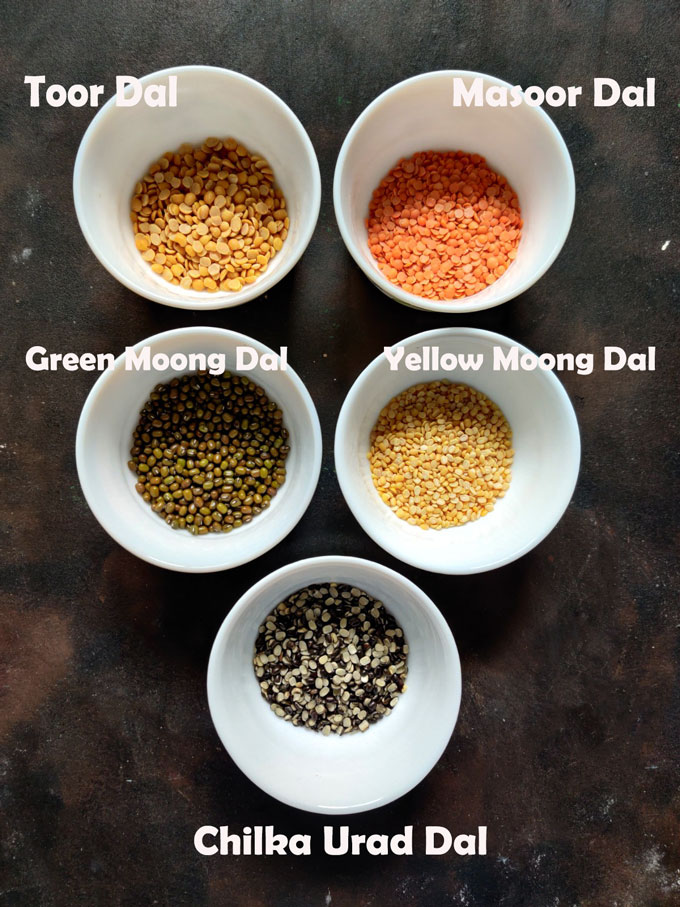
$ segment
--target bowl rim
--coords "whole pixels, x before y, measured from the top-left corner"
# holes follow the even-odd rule
[[[222,559],[204,566],[177,563],[148,553],[130,545],[125,533],[118,529],[118,523],[109,519],[109,508],[102,507],[94,493],[91,480],[87,480],[87,457],[86,440],[91,418],[98,404],[100,395],[113,376],[123,370],[125,355],[124,351],[115,359],[112,367],[103,371],[90,390],[81,411],[76,431],[75,454],[77,473],[82,492],[93,516],[108,535],[123,548],[137,557],[156,566],[182,573],[212,573],[235,568],[256,559],[280,543],[295,527],[303,517],[316,491],[322,462],[322,437],[319,419],[313,400],[301,378],[289,365],[283,375],[289,377],[300,397],[311,423],[312,431],[307,447],[311,450],[312,463],[308,471],[309,480],[305,485],[305,492],[298,496],[293,518],[280,520],[280,528],[265,547],[260,546],[255,553],[231,559],[226,562]],[[211,326],[191,326],[157,333],[136,343],[131,349],[138,352],[141,348],[171,337],[181,338],[192,335],[208,333],[217,337],[228,337],[263,352],[275,352],[261,342],[239,332]]]
[[[480,77],[498,86],[512,88],[511,83],[486,73],[470,70],[446,69],[421,73],[396,83],[381,93],[360,113],[345,137],[337,159],[333,182],[333,201],[336,221],[347,250],[368,279],[386,295],[405,305],[422,310],[446,314],[457,313],[463,314],[493,308],[521,295],[544,275],[558,256],[569,234],[575,210],[575,178],[573,164],[565,141],[551,117],[540,107],[527,107],[549,134],[561,159],[565,163],[567,203],[563,210],[562,228],[557,234],[552,250],[540,267],[536,269],[516,288],[499,293],[489,301],[474,302],[476,294],[463,300],[430,300],[405,291],[392,283],[375,267],[365,260],[350,231],[344,213],[346,193],[344,199],[341,189],[345,164],[351,147],[361,128],[383,103],[407,86],[417,82],[445,77],[475,78]]]
[[[490,571],[511,563],[528,553],[550,534],[562,518],[573,496],[580,469],[581,452],[580,431],[572,402],[565,388],[553,371],[536,370],[535,374],[539,375],[552,386],[562,404],[562,412],[572,446],[572,473],[568,485],[569,493],[564,496],[564,507],[555,520],[549,521],[526,541],[524,545],[508,554],[470,568],[440,566],[434,568],[425,563],[398,544],[393,543],[390,535],[379,541],[366,525],[362,495],[355,480],[356,471],[349,465],[345,451],[347,439],[353,422],[352,413],[365,385],[385,362],[384,354],[380,353],[362,371],[354,381],[343,402],[337,422],[334,443],[334,462],[339,485],[347,504],[358,523],[372,540],[391,555],[416,568],[447,575],[470,575]],[[517,346],[520,352],[535,355],[530,349],[518,342],[498,333],[478,328],[454,327],[444,327],[417,333],[394,343],[392,347],[438,339],[479,337],[502,346],[510,345]],[[414,372],[414,384],[419,383]]]
[[[307,225],[301,230],[297,251],[290,255],[289,260],[267,275],[233,294],[207,293],[205,301],[174,299],[165,295],[160,288],[135,282],[127,277],[108,256],[105,249],[96,240],[86,221],[85,211],[87,204],[83,196],[82,172],[89,147],[96,133],[116,107],[114,93],[96,113],[82,136],[75,159],[72,182],[72,193],[77,220],[88,246],[103,267],[121,284],[139,296],[170,307],[196,311],[230,308],[246,303],[269,291],[292,270],[304,253],[314,233],[320,212],[321,192],[321,179],[318,159],[309,135],[295,113],[276,93],[260,82],[239,72],[221,67],[204,65],[183,65],[158,70],[140,77],[139,81],[144,84],[174,75],[205,72],[215,74],[251,85],[264,94],[287,116],[298,134],[305,149],[311,173],[311,200]]]
[[[419,586],[399,572],[378,562],[358,557],[331,554],[306,558],[287,564],[261,578],[240,597],[228,612],[218,630],[210,652],[206,680],[209,713],[217,735],[228,754],[242,772],[263,791],[283,803],[304,811],[328,815],[345,815],[368,811],[397,800],[419,784],[430,773],[445,751],[458,721],[462,694],[462,677],[460,657],[453,633],[438,606]],[[227,727],[227,722],[215,717],[218,710],[215,704],[219,693],[218,665],[224,656],[233,625],[263,594],[283,577],[324,565],[330,567],[359,567],[390,578],[417,596],[434,621],[441,641],[445,642],[447,655],[450,659],[456,679],[451,695],[450,731],[444,735],[444,742],[433,749],[428,759],[422,765],[427,767],[415,780],[411,779],[395,786],[393,791],[368,802],[341,807],[312,805],[302,798],[289,795],[278,790],[268,774],[252,771],[245,761],[233,755],[225,739],[238,732],[237,728]],[[305,579],[300,575],[300,588],[304,587]]]

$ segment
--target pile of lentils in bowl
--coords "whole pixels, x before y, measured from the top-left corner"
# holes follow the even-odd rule
[[[466,524],[490,513],[509,488],[514,454],[511,428],[501,409],[483,393],[465,384],[455,384],[448,381],[435,381],[411,386],[397,395],[383,408],[372,430],[368,455],[373,483],[381,498],[399,518],[414,526],[438,530]]]
[[[402,630],[384,604],[360,589],[343,583],[314,584],[299,590],[277,605],[259,628],[253,660],[254,671],[263,696],[277,716],[297,726],[304,726],[327,735],[366,731],[371,725],[390,713],[406,688],[408,646]]]
[[[144,406],[134,432],[128,467],[137,476],[136,490],[173,529],[184,529],[196,535],[230,531],[248,523],[268,506],[285,480],[285,463],[289,450],[282,412],[261,388],[245,377],[225,372],[218,376],[197,372],[157,385]]]

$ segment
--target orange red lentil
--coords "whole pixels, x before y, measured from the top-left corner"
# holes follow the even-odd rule
[[[461,151],[424,151],[399,161],[383,179],[373,193],[366,222],[369,248],[380,269],[390,282],[418,296],[435,300],[453,300],[473,296],[500,278],[515,259],[521,236],[522,222],[518,197],[505,178],[491,169],[482,156]]]
[[[513,456],[511,428],[500,408],[481,392],[469,386],[442,381],[435,381],[410,387],[396,396],[383,408],[372,431],[368,455],[373,483],[381,498],[400,519],[424,529],[442,529],[465,524],[489,513],[498,499],[504,496],[509,486]]]
[[[266,160],[250,152],[233,138],[222,140],[210,137],[198,148],[187,143],[174,152],[167,152],[150,167],[146,175],[136,184],[131,202],[131,217],[137,249],[155,272],[170,283],[186,289],[214,292],[218,290],[234,292],[255,281],[282,247],[288,233],[289,223],[285,199],[275,183],[273,173]]]

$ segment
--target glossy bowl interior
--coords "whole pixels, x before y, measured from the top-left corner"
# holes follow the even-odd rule
[[[243,374],[265,389],[266,394],[281,407],[290,437],[286,479],[268,508],[232,533],[209,533],[197,537],[184,530],[173,530],[135,491],[135,476],[127,467],[132,436],[142,407],[156,385],[191,371],[169,367],[161,371],[127,371],[123,355],[98,378],[83,407],[76,436],[76,456],[79,479],[87,501],[98,522],[117,542],[137,556],[156,565],[183,572],[210,572],[228,569],[252,560],[280,542],[300,520],[312,498],[319,476],[321,460],[321,432],[314,404],[301,379],[290,367],[285,371],[268,371],[259,366]],[[249,346],[261,354],[273,351],[250,337],[217,328],[195,327],[169,331],[143,340],[133,348],[136,352],[148,345],[152,356],[158,353],[225,353],[228,370],[235,372],[237,346]]]
[[[453,372],[439,368],[413,372],[402,366],[394,372],[382,353],[357,377],[344,402],[338,420],[335,439],[335,465],[340,486],[354,516],[370,537],[396,558],[422,569],[445,574],[472,574],[500,567],[522,556],[540,542],[557,525],[571,498],[578,474],[580,459],[580,439],[576,417],[567,393],[553,372],[537,370],[506,373],[493,367],[495,346],[507,353],[512,346],[518,346],[520,356],[531,351],[502,335],[468,328],[451,328],[425,332],[408,338],[392,347],[405,346],[405,354],[422,353],[425,346],[438,347],[441,354],[451,353],[482,357],[483,365],[475,372],[458,366]],[[398,518],[379,496],[372,481],[367,455],[371,432],[382,408],[396,395],[412,385],[437,380],[467,384],[483,392],[503,410],[513,432],[514,457],[509,490],[490,513],[471,523],[441,530],[423,529]]]
[[[485,90],[492,86],[511,87],[504,81],[482,73],[448,70],[421,74],[397,84],[376,98],[360,115],[348,133],[339,155],[334,176],[334,205],[337,222],[347,249],[367,277],[387,295],[406,305],[437,312],[470,312],[494,307],[524,292],[549,268],[565,242],[573,216],[575,196],[574,174],[569,152],[557,128],[543,109],[522,104],[517,107],[453,107],[453,77],[460,77],[469,89],[475,78],[481,78]],[[419,297],[391,283],[380,271],[369,248],[365,223],[373,191],[398,160],[424,150],[459,151],[482,154],[493,169],[505,176],[518,194],[524,225],[517,257],[502,277],[481,292],[461,300],[435,301]]]
[[[155,72],[140,79],[144,88],[156,83],[167,87],[169,76],[177,76],[178,106],[149,108],[143,101],[132,107],[118,107],[112,97],[94,117],[81,142],[75,163],[73,185],[75,208],[83,234],[95,255],[114,277],[137,294],[166,305],[188,309],[216,309],[239,305],[271,289],[296,264],[310,241],[318,216],[320,200],[320,174],[313,146],[299,119],[279,97],[255,80],[230,70],[203,66],[183,66]],[[276,255],[260,278],[236,292],[199,292],[172,285],[153,272],[136,248],[129,215],[134,185],[165,151],[174,151],[185,142],[199,144],[211,136],[232,137],[268,161],[285,196],[290,219],[289,233],[280,252]]]
[[[307,559],[289,565],[262,579],[233,606],[217,634],[210,657],[207,682],[210,712],[218,734],[233,760],[254,783],[284,803],[312,812],[332,814],[362,812],[392,801],[419,783],[438,761],[453,731],[457,718],[461,694],[460,661],[451,631],[434,603],[409,580],[380,564],[356,558],[329,556]],[[260,622],[287,596],[309,584],[330,581],[350,583],[381,600],[403,629],[409,647],[407,687],[393,711],[362,733],[326,736],[306,728],[294,726],[276,716],[262,696],[251,664]]]

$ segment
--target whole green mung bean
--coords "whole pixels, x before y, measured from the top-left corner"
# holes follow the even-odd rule
[[[292,594],[269,614],[259,628],[253,659],[254,670],[263,696],[277,716],[296,725],[301,725],[328,735],[364,731],[372,724],[391,712],[405,688],[408,647],[402,630],[382,603],[356,587],[331,582],[309,586]]]
[[[133,439],[128,466],[137,477],[136,490],[173,529],[184,529],[201,536],[210,532],[228,532],[247,523],[269,506],[286,477],[285,461],[289,450],[282,412],[261,388],[245,377],[226,372],[217,377],[199,371],[156,386],[142,409]]]

